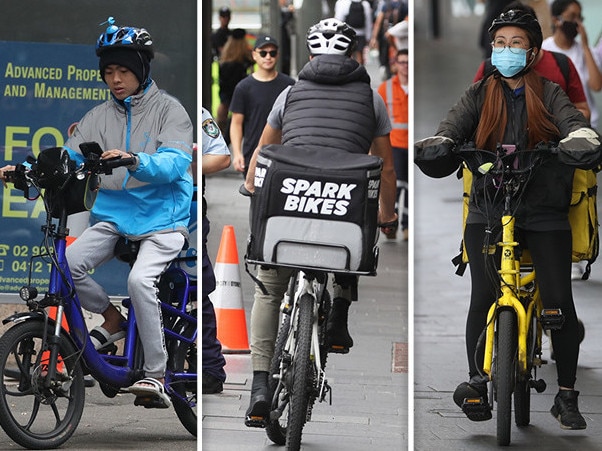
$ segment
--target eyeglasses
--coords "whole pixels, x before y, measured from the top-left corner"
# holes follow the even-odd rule
[[[263,50],[257,51],[257,53],[263,58],[265,58],[268,54],[273,58],[274,58],[278,55],[278,51],[276,50],[267,51]]]
[[[512,53],[519,54],[523,50],[530,50],[525,48],[525,41],[522,39],[513,39],[508,45],[505,40],[500,38],[493,41],[491,44],[493,52],[497,53],[501,53],[507,47]]]
[[[408,65],[409,63],[409,61],[396,61],[397,64],[402,65]]]

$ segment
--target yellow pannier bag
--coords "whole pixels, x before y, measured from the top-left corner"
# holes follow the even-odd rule
[[[599,236],[596,198],[597,194],[597,180],[596,171],[590,170],[575,169],[573,183],[571,202],[569,210],[569,218],[572,234],[572,262],[587,261],[586,270],[582,278],[586,281],[591,271],[591,265],[596,259],[599,253]],[[472,184],[472,174],[465,165],[462,169],[463,191],[463,229],[464,229],[468,212],[469,201]],[[463,240],[461,246],[461,253],[451,261],[458,267],[456,274],[463,275],[468,259]],[[530,265],[531,261],[528,251],[523,251],[521,258],[521,264]]]

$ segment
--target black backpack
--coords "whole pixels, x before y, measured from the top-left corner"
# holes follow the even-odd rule
[[[361,1],[351,1],[350,9],[345,21],[348,25],[354,28],[363,28],[365,25],[365,16],[364,9],[363,0]]]

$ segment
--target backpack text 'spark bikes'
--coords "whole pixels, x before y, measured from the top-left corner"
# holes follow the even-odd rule
[[[42,229],[44,236],[43,253],[33,257],[49,263],[51,267],[49,286],[41,299],[37,299],[37,289],[30,283],[20,290],[20,297],[28,304],[29,312],[14,315],[3,320],[3,324],[14,323],[0,338],[0,424],[9,437],[22,446],[31,449],[48,449],[60,447],[73,435],[80,421],[85,402],[84,375],[89,374],[99,381],[103,393],[111,398],[144,377],[142,347],[137,330],[135,313],[130,299],[123,300],[122,304],[128,312],[124,327],[126,334],[122,351],[98,352],[92,344],[65,256],[68,214],[91,208],[100,174],[110,174],[115,167],[131,165],[132,159],[99,160],[100,150],[97,145],[93,151],[83,151],[86,161],[78,168],[62,147],[43,150],[37,159],[28,158],[31,168],[20,164],[9,176],[17,189],[23,190],[26,198],[33,200],[42,195],[47,215],[46,222]],[[197,425],[197,367],[196,344],[197,333],[196,284],[185,271],[172,265],[162,276],[158,284],[168,356],[167,370],[165,376],[165,390],[172,400],[175,412],[186,429],[196,437]],[[49,308],[54,308],[55,316],[48,313]]]

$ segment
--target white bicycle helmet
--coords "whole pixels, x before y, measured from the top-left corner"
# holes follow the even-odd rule
[[[332,54],[350,56],[357,45],[356,31],[350,27],[346,23],[333,18],[329,18],[320,21],[320,22],[310,27],[307,33],[306,44],[311,55]]]

